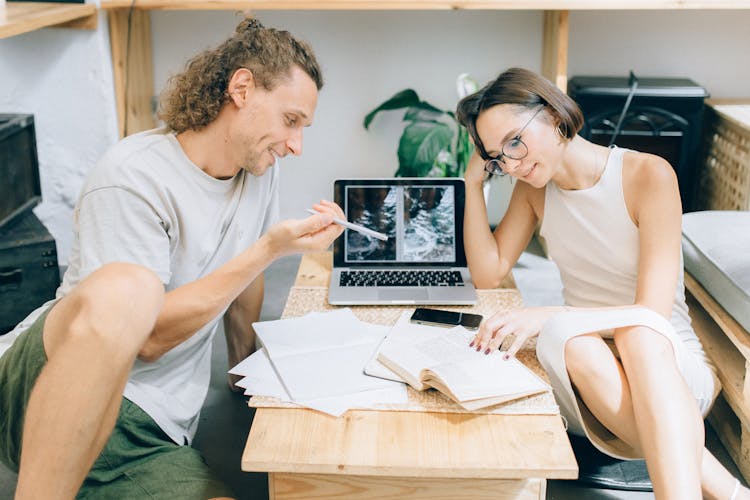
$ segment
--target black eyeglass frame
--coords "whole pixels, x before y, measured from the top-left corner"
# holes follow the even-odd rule
[[[544,109],[545,105],[541,104],[533,115],[514,137],[504,142],[501,148],[500,154],[493,158],[490,158],[485,161],[484,170],[491,175],[504,176],[508,173],[500,166],[506,164],[504,158],[506,157],[515,160],[520,160],[524,158],[528,155],[528,147],[521,138],[522,133],[540,112]],[[519,142],[523,147],[525,151],[522,155],[513,156],[505,152],[506,146],[512,142]]]

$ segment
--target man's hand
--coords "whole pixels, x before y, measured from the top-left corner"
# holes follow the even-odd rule
[[[499,348],[508,335],[513,335],[514,339],[507,351],[505,356],[506,360],[517,353],[527,341],[537,335],[551,317],[565,309],[560,306],[537,307],[513,309],[505,312],[495,314],[483,323],[478,333],[469,345],[487,354]]]
[[[329,201],[323,200],[319,203],[312,206],[319,213],[303,219],[292,219],[283,221],[271,227],[264,236],[274,256],[279,257],[295,253],[301,253],[325,250],[343,232],[344,228],[332,222],[334,218],[346,219],[345,215],[338,205]]]

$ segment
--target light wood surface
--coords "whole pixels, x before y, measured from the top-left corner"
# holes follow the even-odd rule
[[[109,12],[110,41],[111,47],[118,121],[118,129],[121,137],[140,131],[149,129],[155,126],[151,110],[151,102],[153,73],[150,17],[149,13],[141,10],[116,9]],[[128,22],[130,22],[130,35],[128,38]]]
[[[6,2],[4,9],[0,6],[0,38],[5,38],[47,27],[64,27],[80,29],[97,29],[97,13],[95,4],[80,4],[37,2]]]
[[[269,490],[273,492],[271,498],[282,500],[344,499],[349,500],[414,500],[437,499],[464,500],[537,500],[546,498],[546,481],[541,479],[511,480],[466,480],[427,478],[411,478],[407,481],[401,478],[358,476],[342,476],[271,473],[269,477]]]
[[[746,480],[750,480],[750,409],[750,334],[733,319],[689,273],[685,273],[686,297],[694,330],[701,341],[708,357],[714,362],[722,387],[722,392],[709,415],[708,420]]]
[[[687,271],[685,274],[685,284],[686,288],[695,298],[727,337],[741,353],[745,359],[750,359],[750,336],[746,330],[720,305],[716,301]]]
[[[657,9],[750,9],[750,1],[746,0],[135,0],[135,7],[139,9],[206,10],[234,10],[241,9],[264,10],[449,10],[632,10]],[[103,0],[101,6],[106,9],[130,7],[130,0]]]
[[[255,471],[431,478],[517,479],[522,478],[555,478],[572,479],[577,477],[577,466],[560,417],[556,415],[477,415],[437,413],[351,410],[341,417],[335,418],[312,410],[284,408],[259,408],[256,412],[242,459],[242,470]]]
[[[299,267],[294,286],[328,286],[329,284],[332,267],[333,257],[332,252],[328,251],[304,254]],[[517,288],[512,274],[508,274],[501,284],[500,288]]]
[[[338,419],[312,410],[296,408],[257,408],[241,461],[241,470],[269,472],[269,498],[274,499],[421,499],[430,498],[473,499],[545,499],[547,478],[574,479],[579,471],[560,415],[486,415],[446,413],[351,410]],[[294,286],[327,286],[332,264],[331,251],[303,255]]]
[[[567,92],[567,63],[569,28],[569,11],[545,11],[544,15],[543,36],[542,73],[545,77],[554,83],[562,92]]]

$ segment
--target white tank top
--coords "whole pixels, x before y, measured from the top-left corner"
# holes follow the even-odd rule
[[[547,243],[549,256],[558,265],[563,285],[563,294],[566,304],[577,307],[592,307],[630,305],[634,303],[638,276],[639,244],[638,229],[631,219],[625,203],[622,180],[623,156],[626,150],[614,147],[610,151],[605,168],[598,182],[590,188],[579,190],[564,190],[551,181],[546,185],[544,212],[540,233]],[[683,274],[680,272],[676,289],[671,321],[677,333],[691,351],[698,353],[705,359],[702,347],[691,326],[685,301]],[[680,251],[680,268],[682,268],[682,255]]]

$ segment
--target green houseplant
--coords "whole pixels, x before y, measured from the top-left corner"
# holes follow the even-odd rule
[[[382,111],[406,109],[402,120],[407,123],[400,138],[398,149],[398,157],[399,165],[395,175],[402,177],[462,177],[474,148],[464,127],[458,123],[454,112],[440,109],[421,99],[413,89],[406,89],[397,93],[367,114],[364,120],[364,128],[368,129],[376,115]],[[476,90],[477,83],[467,75],[463,74],[458,77],[457,83],[458,95],[462,97]]]

